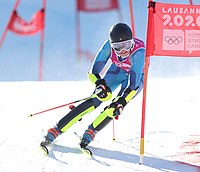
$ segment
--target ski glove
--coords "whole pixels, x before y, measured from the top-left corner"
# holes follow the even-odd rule
[[[112,95],[111,90],[107,85],[105,80],[103,79],[99,79],[95,82],[96,86],[94,93],[95,97],[99,99],[101,101],[107,101],[111,99]]]
[[[114,117],[119,116],[122,112],[124,108],[127,103],[124,97],[118,97],[114,99],[112,103],[111,103],[109,107],[114,108],[113,115]]]

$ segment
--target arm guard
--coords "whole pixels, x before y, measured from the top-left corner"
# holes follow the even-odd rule
[[[134,99],[132,98],[136,95],[137,91],[138,90],[132,90],[129,88],[127,88],[124,92],[123,96],[121,97],[124,97],[126,101],[127,104],[131,99]]]
[[[91,81],[94,85],[96,81],[102,78],[99,76],[101,75],[97,74],[88,73],[88,77],[90,81]]]
[[[133,96],[134,98],[137,93],[137,90],[139,89],[133,90],[129,88],[127,88],[124,92],[122,96],[118,96],[114,101],[116,101],[120,98],[123,105],[124,103],[124,106],[131,100],[133,99]]]

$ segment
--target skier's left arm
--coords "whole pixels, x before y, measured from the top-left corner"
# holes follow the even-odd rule
[[[123,107],[135,96],[137,92],[140,85],[139,85],[141,81],[141,76],[142,78],[145,60],[145,51],[144,49],[140,49],[132,55],[130,59],[132,64],[131,71],[130,69],[130,74],[129,83],[127,87],[121,95],[118,95],[117,99],[115,100],[113,100],[123,105]]]

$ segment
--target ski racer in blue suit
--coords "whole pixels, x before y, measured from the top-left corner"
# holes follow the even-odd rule
[[[44,141],[40,144],[47,145],[54,141],[59,135],[66,131],[75,123],[82,118],[85,114],[89,113],[95,109],[103,102],[111,100],[112,94],[113,91],[120,86],[122,86],[117,96],[113,99],[110,105],[106,106],[100,114],[93,122],[84,133],[80,145],[81,148],[86,148],[88,145],[94,138],[97,132],[104,128],[109,122],[121,114],[125,106],[129,102],[140,92],[143,87],[143,83],[144,73],[143,73],[145,58],[145,51],[144,42],[137,38],[133,38],[132,32],[130,28],[127,24],[123,23],[117,23],[110,28],[110,38],[103,45],[100,49],[96,56],[92,65],[91,70],[88,74],[89,80],[95,85],[95,89],[91,97],[73,109],[58,122],[54,127],[49,129],[46,136]],[[101,73],[104,68],[109,60],[112,64],[107,68],[104,76],[101,76]]]

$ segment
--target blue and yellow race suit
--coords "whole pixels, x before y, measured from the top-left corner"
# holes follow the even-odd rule
[[[127,103],[140,92],[143,87],[143,82],[144,74],[143,72],[145,60],[145,49],[143,41],[142,41],[134,37],[135,46],[130,50],[130,55],[125,58],[119,57],[112,48],[108,39],[106,42],[105,42],[98,52],[93,62],[91,69],[90,74],[99,75],[104,71],[106,73],[102,77],[106,82],[107,86],[110,88],[112,93],[117,87],[122,86],[117,96],[124,97]],[[99,106],[103,102],[95,97],[91,97],[91,98],[82,103],[75,108],[71,111],[58,122],[57,126],[60,132],[64,132],[69,128],[77,121],[81,119],[85,114],[89,113]],[[113,117],[113,110],[105,109],[94,121],[89,127],[96,131],[100,130],[108,124]],[[106,64],[110,61],[111,63],[109,67],[105,68]]]

